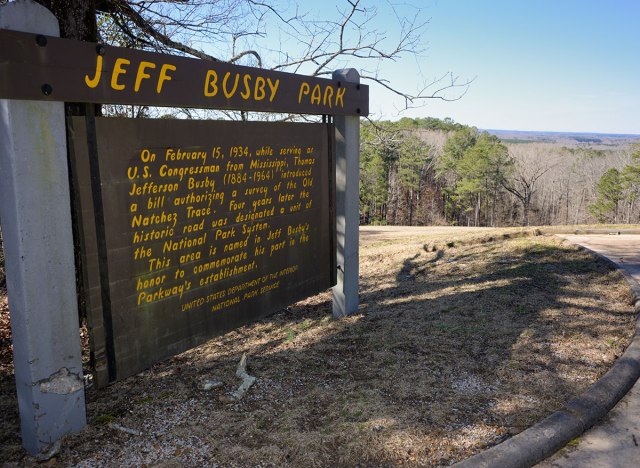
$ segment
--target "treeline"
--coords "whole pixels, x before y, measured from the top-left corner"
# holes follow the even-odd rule
[[[534,142],[504,143],[497,136],[445,119],[425,118],[413,119],[405,118],[397,122],[364,122],[361,132],[360,216],[362,224],[498,226],[533,225],[588,224],[599,222],[626,223],[640,223],[640,143],[614,145],[601,142],[545,143]]]

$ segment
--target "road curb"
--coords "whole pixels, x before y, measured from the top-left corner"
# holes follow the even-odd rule
[[[587,430],[608,413],[633,386],[640,376],[640,316],[636,320],[635,335],[622,356],[618,358],[609,371],[581,395],[571,400],[560,410],[555,412],[540,422],[500,444],[462,461],[453,466],[461,468],[481,467],[486,468],[521,468],[530,467],[550,456]],[[586,251],[620,271],[631,287],[632,299],[636,312],[640,312],[640,285],[632,276],[612,260],[583,246],[577,246],[582,250]]]

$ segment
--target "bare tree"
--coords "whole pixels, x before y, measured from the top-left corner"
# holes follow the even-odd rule
[[[514,171],[509,179],[503,180],[502,184],[505,189],[517,198],[522,206],[522,226],[529,226],[530,222],[529,215],[533,197],[537,189],[537,183],[540,179],[543,176],[555,166],[554,162],[544,150],[544,146],[538,145],[510,145],[509,152],[515,163]]]
[[[36,0],[55,13],[61,24],[62,36],[123,46],[191,56],[202,59],[245,64],[275,70],[302,73],[315,76],[329,75],[333,70],[347,66],[360,68],[363,80],[373,82],[402,97],[406,108],[418,106],[431,99],[458,100],[468,89],[471,80],[461,80],[450,72],[425,82],[412,91],[401,89],[393,84],[390,77],[380,74],[381,64],[419,55],[422,51],[424,33],[428,20],[416,7],[410,16],[400,14],[391,2],[381,4],[373,0],[339,0],[334,10],[321,1],[322,15],[315,11],[303,11],[296,2],[269,0]],[[385,8],[385,20],[395,21],[401,33],[391,40],[385,31],[374,27],[374,21],[379,15],[380,4]]]

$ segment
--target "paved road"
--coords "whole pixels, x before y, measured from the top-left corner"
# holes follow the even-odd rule
[[[469,233],[474,232],[488,231],[495,228],[477,227],[439,226],[360,226],[360,240],[364,242],[375,241],[396,240],[400,238],[413,238],[428,235],[437,235]]]
[[[579,443],[575,449],[566,449],[536,466],[543,468],[571,468],[578,467],[601,468],[636,467],[640,466],[640,380],[601,422],[579,438]],[[584,246],[606,256],[625,269],[640,283],[640,235],[560,235],[570,241]]]
[[[574,243],[582,245],[601,254],[606,256],[628,271],[639,283],[640,281],[640,235],[624,234],[620,235],[560,235],[565,238]]]

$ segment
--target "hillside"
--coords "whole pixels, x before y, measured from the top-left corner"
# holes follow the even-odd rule
[[[432,118],[405,119],[395,122],[363,123],[361,134],[360,185],[360,224],[492,226],[592,224],[597,223],[636,223],[640,218],[640,135],[496,130],[482,130],[456,123],[450,119],[440,120]]]
[[[567,146],[587,145],[620,146],[629,145],[635,143],[640,142],[640,135],[623,134],[590,133],[584,132],[580,133],[564,132],[525,131],[517,130],[508,130],[486,129],[484,130],[496,136],[505,143],[552,143]]]

